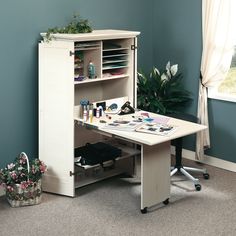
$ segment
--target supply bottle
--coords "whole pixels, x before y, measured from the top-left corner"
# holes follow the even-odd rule
[[[83,118],[84,122],[86,122],[88,117],[88,113],[87,108],[88,107],[84,106],[83,114]]]
[[[90,61],[88,67],[88,77],[91,79],[95,78],[95,67],[93,63],[91,62],[93,61]]]
[[[99,118],[100,116],[100,110],[98,106],[96,109],[96,118]]]
[[[89,122],[92,123],[93,119],[93,106],[91,103],[89,106]]]

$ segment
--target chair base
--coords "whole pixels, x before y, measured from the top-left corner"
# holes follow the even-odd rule
[[[209,174],[208,174],[206,169],[201,169],[189,167],[179,166],[174,166],[176,167],[171,167],[171,171],[170,176],[172,176],[178,172],[182,173],[185,176],[194,183],[196,190],[199,191],[201,190],[201,186],[199,182],[199,179],[194,177],[189,173],[186,171],[189,171],[197,173],[202,173],[204,178],[205,179],[209,179]]]
[[[186,171],[190,171],[203,174],[204,179],[209,179],[209,174],[208,174],[206,169],[201,169],[189,167],[186,167],[182,165],[182,144],[183,138],[181,137],[171,141],[172,145],[176,146],[175,147],[175,161],[176,159],[175,166],[173,167],[171,167],[171,171],[170,176],[173,176],[175,173],[180,172],[184,175],[190,180],[193,181],[194,184],[197,191],[199,191],[201,190],[201,186],[199,183],[199,179],[195,178],[190,174]],[[178,119],[182,119],[188,121],[196,123],[200,122],[199,121],[197,117],[189,114],[183,114],[180,113],[176,114],[171,114],[170,116]]]

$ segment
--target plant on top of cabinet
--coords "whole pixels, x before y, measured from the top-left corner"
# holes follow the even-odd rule
[[[89,21],[87,19],[83,19],[78,15],[80,14],[74,14],[72,20],[64,27],[59,27],[49,28],[46,33],[46,40],[49,41],[53,38],[52,34],[59,33],[77,34],[78,33],[88,33],[92,32],[92,28],[90,25]]]

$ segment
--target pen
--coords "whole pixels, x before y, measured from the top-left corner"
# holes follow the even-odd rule
[[[167,128],[161,127],[160,130],[161,132],[166,131],[168,131],[172,129],[174,127],[165,127]]]

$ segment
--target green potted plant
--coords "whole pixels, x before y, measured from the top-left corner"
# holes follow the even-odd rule
[[[14,162],[9,164],[4,168],[0,170],[0,184],[4,187],[6,194],[7,199],[11,206],[14,207],[32,205],[39,204],[41,201],[41,195],[42,191],[41,184],[41,179],[46,170],[46,166],[43,161],[37,159],[29,160],[26,154],[23,151],[15,160]]]
[[[148,77],[144,74],[146,73],[138,72],[138,76],[137,91],[138,96],[137,98],[138,108],[148,111],[161,114],[171,114],[179,112],[180,108],[184,106],[192,100],[190,96],[190,92],[185,89],[182,83],[182,79],[183,77],[181,73],[178,73],[178,64],[172,65],[168,62],[165,69],[160,71],[154,66],[150,73]]]
[[[59,27],[49,28],[46,33],[46,40],[49,41],[51,40],[53,36],[51,35],[58,33],[76,34],[79,33],[88,33],[92,32],[92,28],[90,25],[88,20],[86,19],[82,19],[79,14],[74,14],[72,20],[64,27]]]

